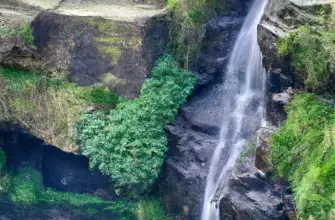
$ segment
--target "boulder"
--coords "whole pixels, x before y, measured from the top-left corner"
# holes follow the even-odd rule
[[[264,173],[272,172],[272,168],[268,158],[269,148],[269,139],[274,133],[277,129],[274,127],[261,127],[256,133],[256,147],[255,164],[256,168],[260,170]]]
[[[237,175],[230,179],[229,184],[222,197],[220,203],[220,219],[240,220],[283,220],[294,219],[289,217],[294,209],[291,202],[292,198],[291,194],[286,195],[286,192],[282,189],[277,189],[258,174],[245,173]],[[287,200],[282,199],[283,195]]]
[[[152,68],[156,59],[162,55],[168,40],[168,25],[167,21],[168,11],[160,1],[141,1],[137,3],[130,1],[102,1],[87,0],[83,1],[67,0],[63,1],[57,0],[48,1],[26,0],[18,0],[13,2],[9,1],[0,6],[0,12],[5,12],[6,19],[1,19],[0,21],[10,26],[14,23],[22,24],[31,22],[34,30],[34,40],[37,55],[41,58],[44,64],[44,70],[58,75],[69,76],[70,80],[82,86],[93,85],[97,83],[107,85],[112,92],[127,98],[134,98],[138,96],[142,85]],[[11,17],[7,18],[9,14],[16,14],[18,18]]]

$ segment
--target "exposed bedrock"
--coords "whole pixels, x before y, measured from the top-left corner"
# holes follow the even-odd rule
[[[36,68],[27,66],[26,69],[37,70],[44,70],[51,73],[64,76],[69,76],[70,80],[80,85],[106,84],[111,91],[127,98],[134,98],[138,96],[143,82],[150,72],[156,59],[162,55],[168,40],[168,11],[160,1],[137,1],[96,1],[91,0],[79,1],[70,0],[62,1],[55,0],[46,2],[35,0],[18,0],[16,1],[6,1],[0,5],[0,23],[9,26],[26,24],[31,22],[34,29],[34,34],[36,50],[31,51],[31,56],[40,57],[40,63]],[[22,45],[12,42],[11,48],[7,48],[5,53],[0,47],[0,60],[2,64],[19,67],[21,63],[15,62],[12,58],[16,53],[5,54],[16,48],[25,51]]]
[[[295,89],[299,89],[303,87],[303,79],[299,75],[295,73],[291,65],[291,60],[287,57],[279,57],[278,55],[277,46],[279,38],[287,36],[291,32],[295,30],[302,25],[323,25],[325,21],[325,17],[320,15],[315,8],[316,6],[324,4],[333,4],[334,0],[311,0],[307,1],[297,0],[270,0],[266,9],[262,20],[258,27],[258,40],[263,56],[263,64],[267,71],[267,84],[266,97],[267,119],[270,122],[274,125],[280,126],[286,118],[284,103],[272,98],[277,95],[275,94],[281,93],[290,88]]]

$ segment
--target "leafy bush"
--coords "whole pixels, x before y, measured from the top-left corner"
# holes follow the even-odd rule
[[[335,108],[317,100],[316,96],[312,94],[298,94],[288,108],[288,117],[287,121],[280,131],[273,136],[270,140],[270,159],[279,174],[289,179],[293,187],[298,213],[300,219],[313,219],[318,220],[329,219],[330,212],[334,209],[335,177]]]
[[[153,69],[151,78],[147,79],[142,88],[140,97],[132,101],[125,101],[121,103],[107,115],[100,111],[91,114],[87,114],[82,118],[82,122],[78,128],[78,141],[82,146],[83,154],[89,157],[91,167],[97,167],[105,174],[109,175],[114,182],[119,194],[121,189],[138,193],[145,191],[148,187],[154,183],[160,172],[167,149],[167,142],[164,130],[165,124],[173,121],[179,107],[186,99],[191,92],[196,79],[194,74],[182,70],[169,54],[158,60],[154,69]]]
[[[11,181],[10,188],[10,192],[9,196],[12,201],[16,203],[19,203],[24,205],[28,205],[32,204],[37,203],[43,189],[42,179],[40,174],[37,171],[30,168],[24,168],[26,169],[22,169],[18,175],[13,176]]]
[[[288,55],[291,57],[294,68],[298,71],[305,82],[306,86],[314,91],[322,92],[322,93],[334,89],[335,77],[335,35],[332,30],[320,32],[306,26],[302,26],[296,31],[292,33],[287,37],[280,39],[278,48],[279,50],[279,55],[284,56]]]
[[[116,95],[112,93],[108,89],[101,87],[96,87],[95,89],[94,87],[90,93],[90,101],[98,105],[105,107],[115,108],[118,102],[119,97]]]
[[[29,25],[31,24],[27,24],[23,26],[15,26],[14,28],[7,26],[0,26],[0,37],[19,36],[23,36],[25,43],[30,46],[34,46],[33,28]]]

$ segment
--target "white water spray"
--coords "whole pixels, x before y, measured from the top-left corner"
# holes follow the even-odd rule
[[[219,220],[220,216],[219,210],[220,194],[226,185],[229,179],[236,162],[247,142],[262,122],[264,117],[264,97],[265,71],[262,65],[262,58],[257,39],[257,27],[260,21],[268,0],[256,0],[247,16],[236,41],[234,47],[230,60],[228,64],[226,78],[222,88],[224,101],[223,118],[220,135],[220,140],[218,145],[215,150],[211,160],[211,164],[207,178],[204,201],[201,220]]]

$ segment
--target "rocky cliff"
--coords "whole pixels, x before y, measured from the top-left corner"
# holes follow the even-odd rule
[[[168,39],[167,16],[168,12],[160,2],[150,1],[135,2],[131,1],[73,1],[69,0],[63,1],[56,0],[50,1],[24,0],[20,1],[6,1],[0,5],[0,22],[7,26],[20,25],[32,22],[36,50],[32,52],[34,57],[38,57],[41,64],[36,68],[59,75],[68,75],[71,80],[81,85],[92,85],[98,83],[106,84],[112,92],[127,98],[133,98],[137,97],[144,80],[150,72],[155,60],[162,55]],[[3,48],[0,54],[5,54],[1,61],[5,65],[20,65],[20,60],[16,62],[13,59],[13,53],[9,53],[8,49],[26,51],[15,39],[10,48]],[[32,68],[30,65],[25,68]]]
[[[322,12],[323,6],[333,5],[335,1],[331,0],[310,1],[288,0],[271,0],[266,9],[265,14],[258,28],[258,32],[259,44],[264,57],[263,62],[264,66],[267,70],[267,105],[267,120],[276,125],[280,125],[286,117],[283,106],[288,102],[282,99],[278,99],[279,96],[288,96],[292,95],[292,91],[289,87],[299,89],[303,87],[303,79],[292,69],[291,60],[287,57],[279,57],[277,45],[280,38],[286,36],[291,32],[295,31],[299,27],[303,25],[322,26],[329,22],[329,14],[331,11]]]

